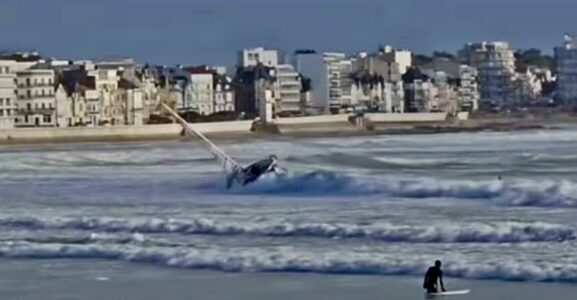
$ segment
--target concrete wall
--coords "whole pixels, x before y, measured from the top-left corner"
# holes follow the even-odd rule
[[[274,120],[274,124],[279,125],[299,125],[321,123],[348,122],[349,118],[353,115],[347,114],[340,114],[338,115],[333,115],[313,116],[305,117],[283,118],[278,118]]]
[[[447,113],[406,113],[402,114],[380,113],[369,113],[364,115],[365,119],[370,122],[377,123],[392,123],[429,122],[441,122],[446,121],[447,117]]]
[[[460,112],[457,114],[457,118],[460,120],[468,120],[469,118],[469,114],[470,116],[469,112]]]
[[[0,142],[37,141],[72,141],[76,140],[83,141],[113,139],[136,139],[157,138],[162,137],[169,138],[178,136],[182,130],[181,126],[177,124],[162,124],[159,125],[125,126],[103,127],[96,127],[92,128],[86,127],[52,128],[24,128],[0,130]],[[247,133],[251,131],[252,121],[235,121],[231,122],[197,123],[190,125],[196,130],[203,133]]]

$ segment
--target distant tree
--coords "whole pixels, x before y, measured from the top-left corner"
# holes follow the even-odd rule
[[[529,66],[533,66],[541,68],[545,68],[554,71],[555,67],[554,58],[548,55],[542,54],[541,50],[537,49],[528,49],[526,50],[519,50],[515,52],[516,66],[516,72],[526,72]]]
[[[434,52],[433,53],[433,57],[438,58],[446,58],[451,60],[455,60],[456,58],[454,54],[448,52],[440,51],[436,51]]]
[[[413,66],[417,67],[421,67],[425,65],[429,64],[432,62],[433,58],[429,56],[420,54],[413,54],[412,58],[413,64]]]

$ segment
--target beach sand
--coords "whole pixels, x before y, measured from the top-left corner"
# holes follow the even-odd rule
[[[385,299],[426,299],[421,288],[421,278],[407,277],[337,275],[299,273],[230,273],[176,269],[111,261],[87,260],[0,260],[0,298],[25,300],[40,299],[77,299],[88,300],[137,299],[142,300],[165,299],[238,300],[242,299],[259,300],[286,300],[293,299],[305,300]],[[569,284],[462,280],[446,278],[445,283],[449,289],[471,289],[471,294],[463,296],[452,296],[447,299],[480,300],[520,299],[527,300],[564,300],[575,299],[577,292],[577,286]]]

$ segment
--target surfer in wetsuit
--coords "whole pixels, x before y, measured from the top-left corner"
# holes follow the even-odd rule
[[[227,183],[227,187],[230,188],[235,178],[240,178],[242,185],[246,185],[255,181],[261,176],[265,174],[270,172],[274,172],[277,174],[281,174],[286,172],[278,166],[278,159],[276,155],[272,154],[266,159],[261,160],[252,164],[245,168],[240,169],[234,172],[230,175]],[[239,173],[243,175],[239,176]]]
[[[424,280],[423,288],[427,290],[427,293],[438,293],[437,282],[438,280],[440,283],[441,289],[444,293],[446,291],[444,287],[443,279],[442,278],[441,263],[440,259],[435,261],[435,266],[430,267],[426,273]]]

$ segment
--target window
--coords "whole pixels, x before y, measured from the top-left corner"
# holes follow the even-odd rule
[[[32,98],[31,93],[30,89],[29,91],[28,89],[27,91],[26,95],[27,93],[27,98]]]
[[[38,103],[35,103],[35,109],[38,110],[39,108],[39,107]]]
[[[30,78],[26,78],[26,83],[29,88],[31,85],[31,83]]]
[[[27,111],[31,111],[32,110],[31,105],[31,103],[27,103]]]
[[[10,106],[11,104],[11,100],[10,99],[6,99],[6,106]]]
[[[25,121],[23,122],[28,123],[29,121],[29,119],[28,115],[25,115]]]
[[[53,109],[53,103],[49,103],[49,109]]]
[[[41,107],[43,111],[46,107],[45,108],[45,103],[43,103],[42,102]]]
[[[2,98],[0,98],[0,106],[3,106],[4,104],[4,99]]]
[[[0,109],[0,117],[3,117],[4,115],[4,109]]]
[[[6,110],[7,116],[11,116],[11,112],[13,112],[9,109]]]

